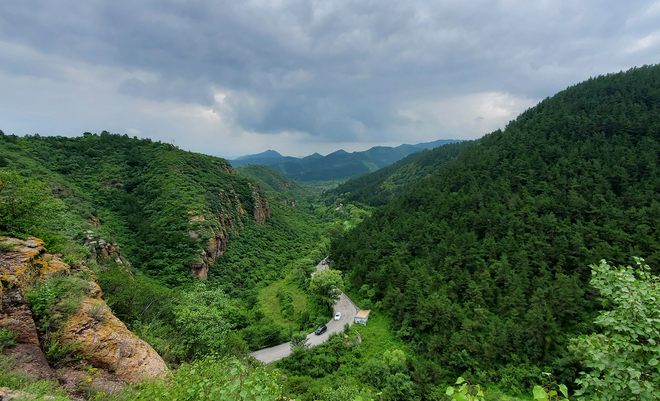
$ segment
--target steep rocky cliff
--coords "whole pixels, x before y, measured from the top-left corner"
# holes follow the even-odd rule
[[[4,352],[19,354],[25,357],[20,368],[41,378],[53,378],[54,374],[46,359],[65,367],[80,366],[87,363],[110,372],[120,381],[135,382],[164,373],[168,369],[161,357],[146,343],[138,338],[112,313],[102,299],[102,292],[96,281],[95,274],[83,265],[70,266],[60,260],[58,256],[46,253],[43,241],[33,237],[24,240],[0,236],[0,329],[5,329],[15,334],[18,345]],[[57,353],[64,349],[72,358],[67,359]],[[54,284],[66,283],[69,287]]]
[[[216,203],[214,212],[207,211],[204,215],[194,210],[187,211],[190,216],[188,220],[189,229],[188,233],[189,237],[198,241],[203,246],[198,261],[191,266],[191,270],[194,276],[205,280],[208,276],[209,267],[214,265],[216,259],[222,256],[227,249],[230,234],[239,235],[244,226],[243,219],[247,214],[243,203],[233,189],[228,193],[223,190],[219,190],[217,195],[220,201]],[[257,224],[263,225],[271,214],[270,206],[267,199],[262,193],[258,186],[248,182],[253,206],[253,216]]]
[[[252,192],[252,197],[254,201],[254,217],[257,223],[263,225],[266,221],[266,217],[270,217],[271,213],[269,204],[267,199],[261,193],[258,187],[253,185],[250,182],[248,185]]]

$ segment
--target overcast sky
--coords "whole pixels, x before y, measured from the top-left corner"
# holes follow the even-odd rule
[[[102,130],[170,142],[184,149],[231,158],[272,148],[285,155],[302,156],[318,151],[323,154],[339,149],[362,150],[379,144],[394,145],[453,138],[473,139],[499,128],[542,99],[590,77],[660,62],[660,1],[610,0],[398,1],[290,0],[264,1],[182,0],[138,1],[23,0],[0,2],[0,128],[6,133],[74,136]]]

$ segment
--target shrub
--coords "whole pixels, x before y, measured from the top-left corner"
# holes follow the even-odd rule
[[[17,173],[0,171],[0,179],[3,184],[0,194],[0,230],[13,235],[30,234],[39,227],[55,226],[62,222],[63,207],[61,202],[51,196],[45,184],[35,181],[26,180]]]
[[[221,358],[210,355],[187,364],[183,364],[178,370],[172,373],[168,380],[156,379],[145,382],[139,385],[134,393],[127,395],[126,400],[152,400],[156,399],[164,401],[175,400],[179,401],[216,400],[277,400],[282,398],[280,378],[279,374],[268,371],[264,366],[252,366],[235,358]]]
[[[12,332],[8,330],[4,328],[0,330],[0,353],[2,353],[5,349],[13,346],[17,344],[16,339],[17,336]]]
[[[46,395],[53,396],[52,401],[63,400],[69,400],[65,398],[66,392],[60,387],[58,383],[47,380],[38,380],[33,376],[24,371],[15,369],[17,365],[17,361],[15,356],[8,356],[0,355],[0,387],[7,387],[17,391],[22,391],[40,397]]]
[[[611,309],[601,312],[595,323],[604,329],[601,333],[582,336],[574,341],[570,349],[583,360],[590,372],[581,372],[581,377],[575,381],[582,387],[576,393],[583,400],[585,395],[590,399],[660,399],[660,376],[658,355],[660,354],[660,309],[658,305],[658,292],[657,288],[660,284],[660,277],[650,274],[650,269],[641,258],[636,258],[637,270],[630,266],[613,268],[604,260],[598,265],[592,265],[592,275],[591,284],[599,290],[603,304]]]
[[[104,322],[107,316],[107,310],[104,301],[99,301],[93,303],[87,311],[86,314],[90,317],[94,319],[99,322]]]

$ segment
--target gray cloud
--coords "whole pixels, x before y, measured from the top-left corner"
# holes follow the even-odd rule
[[[413,132],[423,140],[445,135],[476,137],[502,120],[510,119],[533,102],[589,77],[642,64],[658,63],[660,2],[643,1],[530,1],[516,0],[460,2],[417,0],[402,1],[296,0],[268,1],[125,1],[28,0],[0,5],[0,43],[5,44],[0,69],[6,78],[29,76],[63,82],[71,81],[69,61],[79,69],[103,67],[114,71],[86,82],[90,85],[111,85],[114,89],[105,88],[107,95],[152,102],[197,105],[213,111],[224,129],[236,137],[243,131],[274,135],[290,132],[303,133],[308,141],[351,142],[405,141]],[[147,135],[156,125],[132,115],[130,125]],[[451,120],[453,104],[459,104],[478,113]],[[37,64],[38,57],[58,59],[58,65]],[[497,108],[497,112],[477,114],[485,107]],[[38,88],[25,85],[21,90],[38,92]],[[222,135],[210,127],[204,135]]]

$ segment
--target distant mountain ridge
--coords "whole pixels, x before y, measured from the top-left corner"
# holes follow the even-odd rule
[[[427,149],[435,148],[445,144],[459,142],[461,140],[451,139],[442,139],[431,142],[412,144],[403,144],[396,147],[380,146],[373,147],[365,151],[349,153],[342,149],[336,151],[325,156],[316,153],[302,158],[298,158],[282,155],[276,151],[270,150],[254,155],[246,155],[230,161],[233,166],[244,166],[250,164],[264,164],[289,177],[301,182],[310,181],[317,181],[353,178],[366,173],[372,172],[396,162],[411,154]]]
[[[451,161],[464,149],[475,144],[478,140],[472,141],[463,141],[437,147],[431,150],[427,149],[411,154],[396,162],[376,171],[353,178],[324,193],[323,197],[326,202],[333,203],[339,198],[345,203],[357,202],[376,207],[386,204],[395,197],[401,194],[433,172],[441,165]]]

